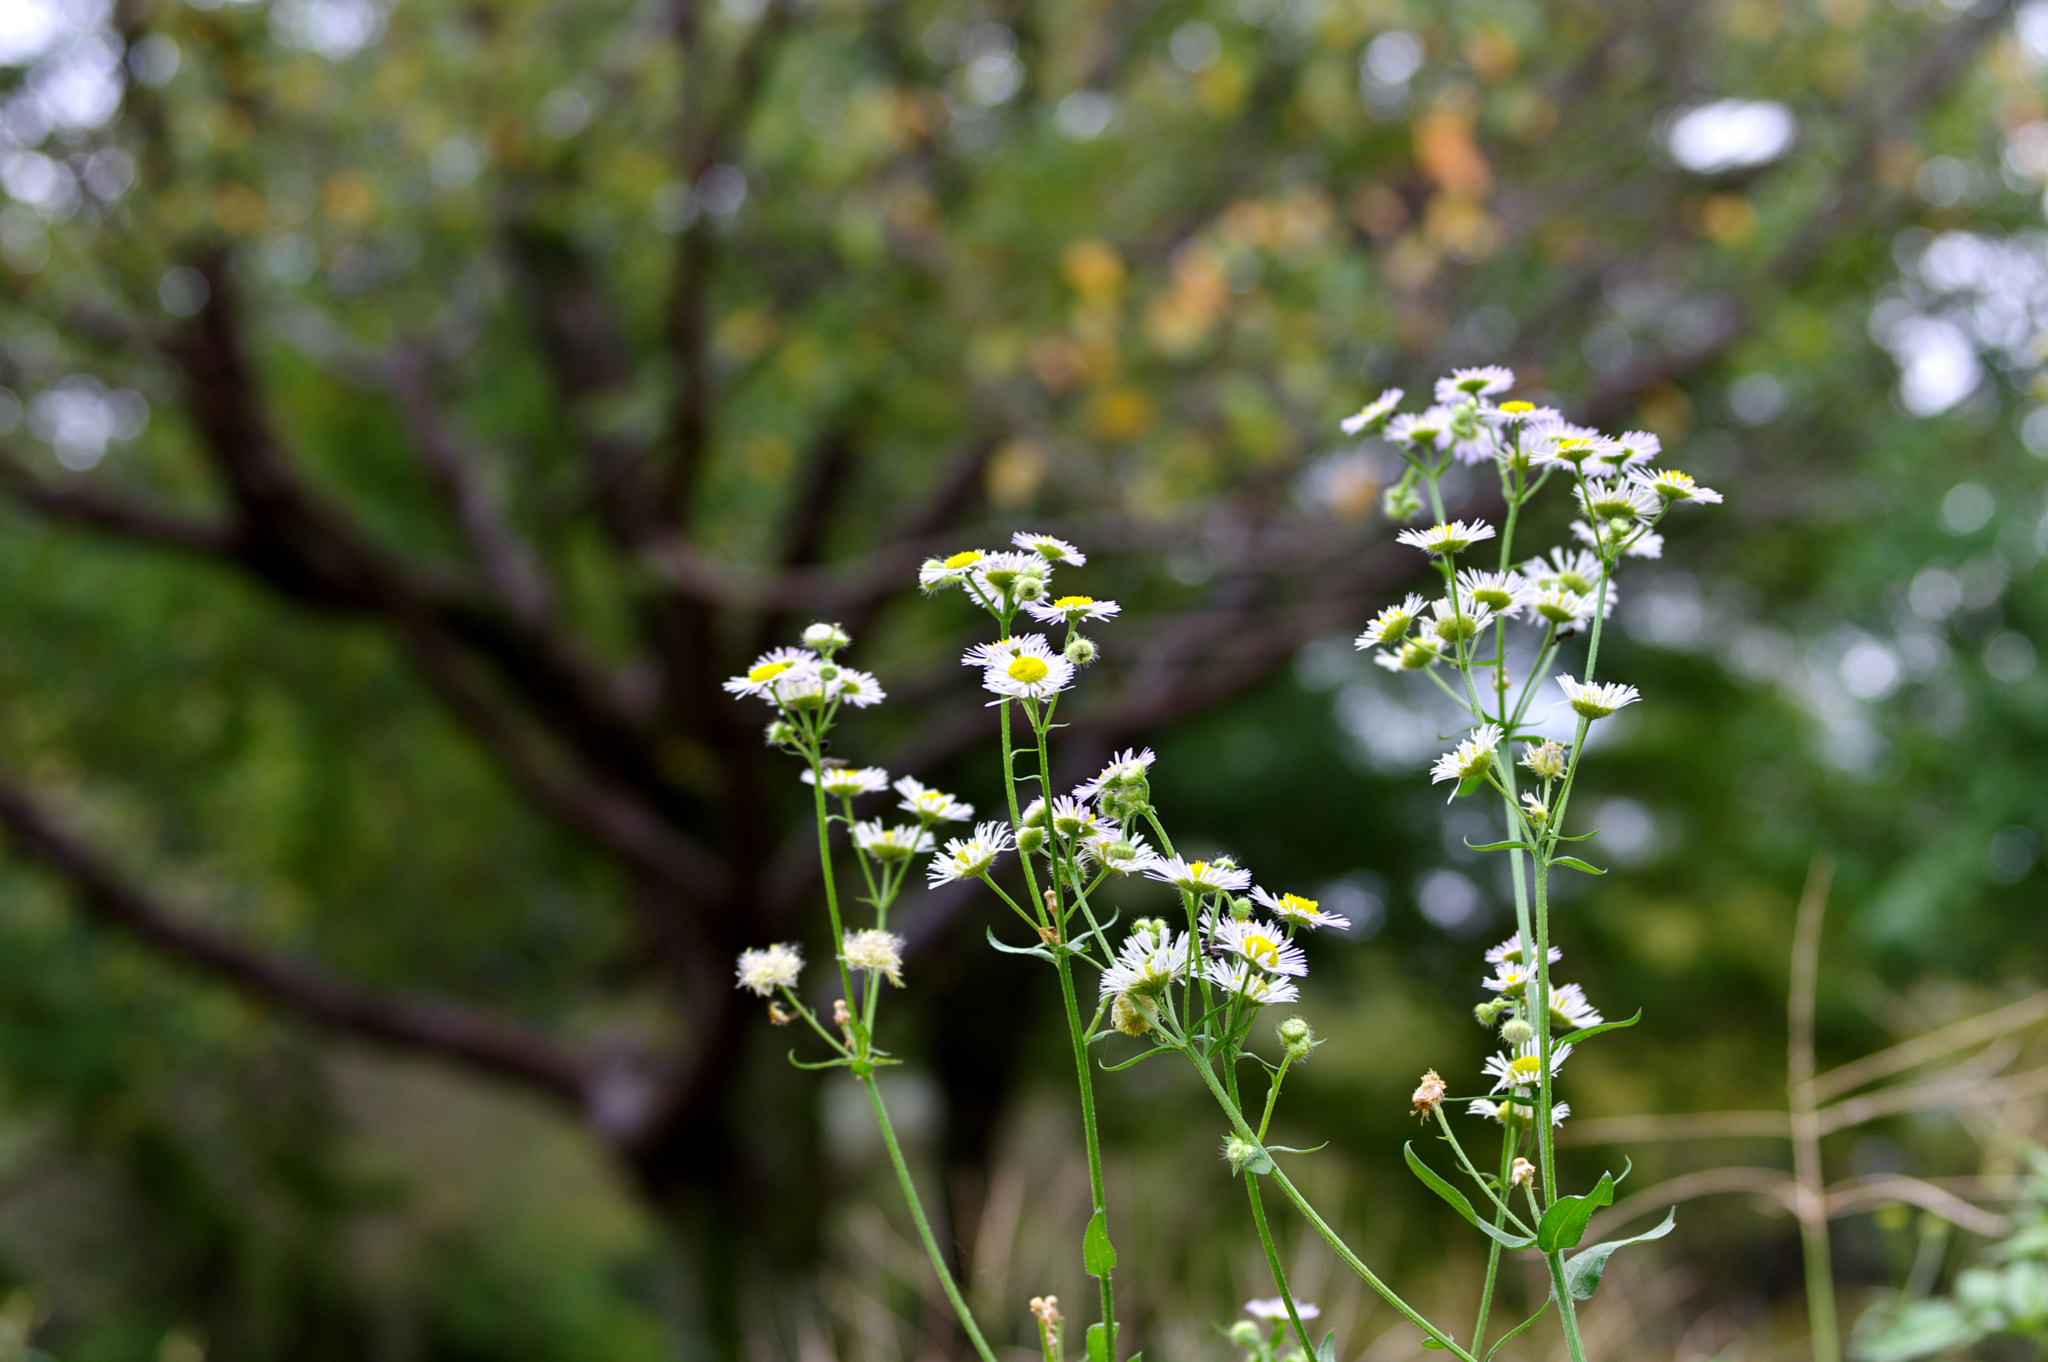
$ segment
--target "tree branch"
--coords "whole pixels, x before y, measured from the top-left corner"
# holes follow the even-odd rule
[[[580,1108],[585,1099],[584,1062],[547,1038],[526,1031],[505,1020],[440,1002],[403,1002],[370,997],[307,966],[272,957],[212,929],[182,922],[169,909],[120,877],[99,854],[65,832],[18,785],[0,779],[0,819],[20,847],[68,879],[94,917],[128,931],[194,967],[305,1018],[390,1045],[431,1053],[539,1088]]]

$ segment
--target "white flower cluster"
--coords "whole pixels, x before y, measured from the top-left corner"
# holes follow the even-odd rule
[[[864,709],[885,699],[885,693],[871,674],[832,661],[832,654],[847,636],[835,626],[813,626],[805,631],[806,647],[777,647],[759,656],[745,674],[727,679],[722,686],[730,694],[764,700],[785,712],[816,712],[841,703]],[[808,642],[820,628],[832,630],[830,634],[819,633],[817,645]]]
[[[991,706],[1013,699],[1034,703],[1049,701],[1071,685],[1078,668],[1093,660],[1096,647],[1077,632],[1082,623],[1112,619],[1122,610],[1118,602],[1081,595],[1051,597],[1050,576],[1055,565],[1084,566],[1087,556],[1071,543],[1046,534],[1019,531],[1013,538],[1014,550],[990,551],[968,549],[945,558],[927,559],[919,569],[919,585],[927,593],[958,587],[1008,627],[1019,612],[1045,625],[1065,625],[1069,634],[1061,646],[1042,635],[1018,635],[968,649],[962,664],[981,669],[983,687],[995,697]]]
[[[1541,1078],[1541,1053],[1532,1015],[1538,981],[1535,954],[1518,933],[1488,950],[1484,958],[1494,971],[1482,983],[1496,997],[1478,1006],[1474,1013],[1484,1025],[1499,1024],[1500,1034],[1509,1047],[1506,1053],[1489,1058],[1484,1070],[1496,1080],[1493,1093],[1514,1089],[1516,1095],[1531,1098]],[[1551,1031],[1576,1030],[1601,1025],[1604,1019],[1576,983],[1559,984],[1551,979],[1546,1007]],[[1528,1107],[1516,1111],[1514,1103],[1479,1099],[1470,1108],[1475,1114],[1527,1124]],[[1570,1044],[1556,1044],[1552,1050],[1552,1074],[1572,1050]],[[1553,946],[1547,950],[1547,964],[1554,965],[1564,957],[1560,949]],[[1553,1122],[1561,1121],[1569,1108],[1563,1104],[1553,1104]]]

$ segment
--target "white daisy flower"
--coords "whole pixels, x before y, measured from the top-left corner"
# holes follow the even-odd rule
[[[1491,526],[1483,522],[1452,521],[1448,524],[1440,524],[1425,530],[1403,530],[1397,534],[1397,541],[1435,555],[1449,555],[1462,551],[1474,543],[1493,538],[1495,532]]]
[[[1109,619],[1120,613],[1120,604],[1113,600],[1098,600],[1089,596],[1070,595],[1049,602],[1025,601],[1024,610],[1035,619],[1048,624],[1063,622],[1071,624],[1083,621],[1100,621]]]
[[[1461,609],[1446,598],[1431,602],[1432,618],[1429,622],[1429,631],[1446,644],[1469,641],[1477,637],[1492,620],[1495,611],[1483,604]]]
[[[1074,566],[1083,566],[1087,561],[1086,555],[1073,544],[1047,534],[1020,531],[1012,535],[1012,543],[1020,549],[1034,552],[1049,561]]]
[[[1547,558],[1533,558],[1523,565],[1522,572],[1531,583],[1540,588],[1560,586],[1579,595],[1592,596],[1605,569],[1600,558],[1592,552],[1560,546],[1552,550]]]
[[[1244,1308],[1246,1313],[1255,1318],[1269,1320],[1279,1320],[1287,1318],[1286,1303],[1281,1297],[1266,1299],[1255,1299],[1247,1302]],[[1296,1314],[1304,1322],[1318,1317],[1320,1313],[1318,1305],[1297,1301],[1295,1305]]]
[[[888,787],[889,779],[887,771],[880,767],[856,768],[843,766],[835,767],[827,765],[823,773],[823,789],[828,796],[849,797],[880,791]],[[806,768],[799,776],[804,783],[813,784],[819,783],[812,771]]]
[[[962,654],[962,666],[985,669],[991,666],[1004,665],[1018,657],[1045,645],[1044,637],[1035,635],[1023,635],[970,645]]]
[[[1376,429],[1387,417],[1403,396],[1403,390],[1397,388],[1387,390],[1352,416],[1345,418],[1340,425],[1345,434],[1354,436]]]
[[[1354,642],[1354,646],[1363,650],[1389,645],[1403,638],[1425,607],[1425,600],[1420,594],[1411,593],[1399,604],[1383,608]]]
[[[906,776],[897,780],[893,787],[902,797],[898,807],[928,822],[960,821],[973,817],[973,806],[960,801],[950,794],[925,785],[911,777]]]
[[[1484,1073],[1496,1080],[1491,1092],[1497,1093],[1509,1088],[1538,1087],[1542,1074],[1542,1061],[1538,1042],[1532,1039],[1514,1047],[1513,1054],[1499,1054],[1488,1057],[1484,1065]],[[1551,1071],[1553,1080],[1573,1050],[1573,1046],[1567,1043],[1552,1046]]]
[[[1594,605],[1592,598],[1575,593],[1560,586],[1536,591],[1529,598],[1526,604],[1533,619],[1540,620],[1565,632],[1581,628],[1591,619]]]
[[[1589,478],[1582,481],[1575,490],[1576,498],[1592,521],[1627,521],[1652,518],[1662,507],[1657,495],[1640,482],[1625,480],[1606,480]]]
[[[1524,429],[1520,445],[1524,455],[1534,466],[1561,467],[1576,470],[1599,451],[1598,444],[1603,438],[1598,431],[1565,421],[1551,413],[1551,419],[1533,421]]]
[[[1661,535],[1649,530],[1638,522],[1614,522],[1597,529],[1584,520],[1574,520],[1569,527],[1574,537],[1609,557],[1620,555],[1653,559],[1661,558],[1664,540]]]
[[[1276,896],[1255,885],[1248,896],[1286,922],[1309,928],[1329,927],[1340,931],[1348,930],[1351,924],[1347,917],[1319,910],[1319,901],[1289,892]]]
[[[793,680],[807,680],[813,677],[819,664],[816,656],[808,650],[794,647],[778,647],[758,657],[745,674],[725,680],[723,687],[728,693],[777,702],[780,692]]]
[[[1288,939],[1285,929],[1275,924],[1251,919],[1240,921],[1231,917],[1211,924],[1208,943],[1212,949],[1225,951],[1271,973],[1298,976],[1306,975],[1308,968],[1304,951]]]
[[[1417,639],[1411,639],[1396,650],[1377,652],[1374,659],[1377,665],[1394,672],[1419,669],[1441,660],[1441,654],[1427,644]]]
[[[1529,1108],[1513,1103],[1497,1103],[1486,1098],[1472,1099],[1468,1106],[1468,1114],[1493,1119],[1500,1122],[1528,1125],[1532,1114]],[[1570,1112],[1569,1104],[1564,1102],[1552,1102],[1552,1120],[1554,1126],[1561,1125]]]
[[[1548,1009],[1554,1022],[1573,1029],[1579,1029],[1602,1024],[1603,1015],[1589,1003],[1580,985],[1572,983],[1552,987],[1548,1002]]]
[[[1264,1005],[1298,1001],[1299,993],[1293,982],[1285,977],[1271,977],[1244,963],[1233,964],[1220,960],[1207,962],[1204,974],[1211,983],[1256,1005]]]
[[[1436,406],[1420,414],[1405,414],[1395,417],[1388,422],[1384,432],[1387,438],[1406,444],[1416,451],[1436,451],[1441,449],[1448,437],[1452,413],[1444,406]]]
[[[1093,862],[1114,873],[1125,875],[1144,872],[1161,862],[1157,854],[1151,850],[1142,836],[1125,835],[1111,838],[1094,838],[1083,844],[1082,853],[1084,860]]]
[[[841,958],[848,968],[883,975],[893,986],[902,987],[901,969],[904,938],[880,928],[845,932],[842,944]]]
[[[1048,562],[1035,552],[999,551],[986,554],[971,568],[972,578],[985,594],[993,598],[1008,596],[1017,599],[1034,599],[1034,593],[1019,589],[1027,584],[1034,584],[1040,596],[1050,571]]]
[[[1469,568],[1459,571],[1457,582],[1460,599],[1486,608],[1495,613],[1512,616],[1518,613],[1525,597],[1530,591],[1529,583],[1516,571],[1484,571]]]
[[[918,576],[921,589],[928,594],[950,586],[958,586],[965,583],[974,569],[986,556],[982,550],[969,549],[944,558],[933,558],[925,560],[920,567]]]
[[[1440,757],[1431,769],[1432,784],[1448,780],[1460,781],[1485,772],[1492,764],[1496,748],[1502,737],[1502,730],[1498,725],[1489,723],[1480,727],[1454,749]]]
[[[858,708],[865,708],[883,701],[887,696],[874,676],[867,672],[827,662],[819,668],[817,673],[824,697]]]
[[[1145,872],[1148,877],[1197,894],[1206,894],[1219,891],[1235,893],[1244,891],[1251,884],[1251,873],[1233,866],[1203,861],[1189,862],[1179,857],[1161,860]]]
[[[1606,717],[1641,698],[1636,687],[1615,683],[1581,683],[1568,674],[1559,674],[1555,679],[1575,712],[1589,719],[1598,719]]]
[[[1066,688],[1072,681],[1075,671],[1074,665],[1059,653],[1052,650],[1043,637],[1032,635],[1023,638],[1017,651],[1007,662],[993,661],[984,669],[983,688],[1001,698],[1045,699]]]
[[[1501,943],[1485,952],[1484,958],[1487,963],[1496,965],[1503,964],[1518,965],[1524,963],[1534,950],[1525,949],[1521,936],[1517,933]],[[1561,949],[1554,946],[1548,948],[1548,961],[1553,964],[1558,963],[1564,957]]]
[[[1123,943],[1114,962],[1103,972],[1100,984],[1100,997],[1123,996],[1158,997],[1172,984],[1185,977],[1188,965],[1188,943],[1186,934],[1133,932]]]
[[[777,943],[766,948],[743,951],[738,958],[736,971],[738,987],[763,997],[769,996],[777,989],[793,988],[798,981],[803,962],[800,947],[793,943]]]
[[[1050,813],[1051,827],[1060,837],[1084,841],[1105,837],[1114,838],[1120,830],[1115,822],[1104,818],[1084,800],[1070,796],[1058,796],[1052,802]]]
[[[1534,426],[1562,424],[1562,416],[1556,409],[1540,407],[1525,401],[1509,401],[1496,406],[1482,408],[1478,414],[1481,420],[1491,425],[1520,433]]]
[[[1013,845],[1010,831],[1004,823],[991,821],[977,825],[971,837],[949,839],[943,852],[934,857],[928,869],[928,886],[933,887],[956,880],[978,878],[986,874],[1003,852]]]
[[[1717,504],[1723,500],[1721,494],[1710,488],[1697,484],[1691,476],[1678,470],[1662,470],[1652,475],[1634,474],[1636,484],[1654,493],[1665,502],[1690,501]]]
[[[1437,379],[1433,393],[1438,403],[1452,404],[1465,400],[1493,396],[1512,388],[1514,381],[1513,371],[1501,366],[1455,369],[1449,377]]]
[[[852,831],[853,840],[861,850],[881,861],[893,862],[934,850],[935,842],[928,830],[920,826],[908,825],[887,826],[878,819],[856,822]]]
[[[1483,980],[1483,986],[1488,990],[1512,998],[1520,998],[1525,991],[1531,975],[1524,967],[1514,964],[1502,963],[1497,965],[1495,974]]]
[[[1661,442],[1655,434],[1632,430],[1605,442],[1607,446],[1596,459],[1588,462],[1589,470],[1612,475],[1625,473],[1653,461],[1661,452]]]
[[[1140,751],[1126,749],[1115,757],[1092,779],[1076,787],[1072,793],[1076,798],[1092,799],[1111,786],[1131,786],[1145,780],[1151,766],[1157,760],[1154,751],[1149,747]]]

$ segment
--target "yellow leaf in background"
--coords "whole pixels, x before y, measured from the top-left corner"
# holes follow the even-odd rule
[[[1120,293],[1125,279],[1125,266],[1114,248],[1100,239],[1088,238],[1069,243],[1060,256],[1060,273],[1067,283],[1086,300],[1093,302],[1110,302]]]

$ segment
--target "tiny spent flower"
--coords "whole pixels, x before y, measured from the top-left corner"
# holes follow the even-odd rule
[[[860,849],[877,860],[892,863],[931,851],[936,842],[923,826],[909,825],[885,826],[879,819],[855,823],[852,832],[853,840]]]
[[[1221,891],[1235,893],[1245,891],[1251,884],[1251,872],[1233,867],[1199,860],[1191,862],[1179,857],[1159,861],[1145,872],[1148,877],[1199,895]]]
[[[880,928],[846,932],[843,939],[841,957],[848,968],[880,975],[897,987],[902,987],[901,967],[904,938]]]
[[[1396,388],[1384,392],[1353,415],[1345,418],[1340,424],[1344,433],[1353,436],[1374,431],[1383,424],[1404,395],[1403,390]]]
[[[1503,732],[1498,725],[1489,723],[1481,726],[1455,748],[1438,759],[1431,769],[1432,783],[1440,783],[1446,780],[1462,781],[1483,773],[1489,769]]]
[[[1386,424],[1384,431],[1387,438],[1406,445],[1417,453],[1439,451],[1449,436],[1450,412],[1440,405],[1420,414],[1405,414],[1395,417]]]
[[[927,822],[963,821],[973,816],[973,806],[960,801],[950,794],[924,785],[912,777],[906,776],[895,781],[893,788],[902,797],[897,807]]]
[[[1526,1187],[1533,1186],[1537,1169],[1535,1164],[1525,1157],[1518,1156],[1512,1161],[1509,1180],[1511,1186]]]
[[[798,981],[803,964],[800,946],[793,943],[778,943],[765,948],[744,950],[738,958],[736,970],[737,987],[766,998],[779,989],[793,988]]]
[[[957,880],[978,878],[987,874],[1001,854],[1013,845],[1010,829],[1002,822],[989,821],[978,824],[971,837],[949,839],[943,852],[933,857],[928,870],[928,886],[934,887]]]
[[[1319,901],[1288,892],[1276,896],[1255,885],[1249,892],[1253,901],[1266,908],[1286,923],[1311,928],[1328,927],[1341,931],[1349,930],[1350,924],[1349,918],[1320,910]]]
[[[863,794],[878,792],[888,787],[889,779],[887,771],[878,767],[856,768],[848,766],[833,766],[828,764],[823,771],[823,789],[828,796],[848,798]],[[807,784],[818,784],[818,779],[810,769],[800,772],[800,779]]]
[[[1478,542],[1493,538],[1496,531],[1489,525],[1482,521],[1467,522],[1458,520],[1421,530],[1402,530],[1396,536],[1398,542],[1434,555],[1447,556],[1460,552]]]
[[[1530,743],[1524,744],[1524,755],[1518,763],[1529,769],[1541,779],[1550,780],[1561,778],[1567,770],[1566,750],[1554,740],[1547,740],[1540,744]],[[1490,952],[1488,959],[1494,959]]]
[[[1410,1115],[1426,1118],[1437,1111],[1447,1091],[1447,1084],[1433,1068],[1424,1074],[1411,1098],[1412,1104]]]
[[[1238,957],[1271,973],[1298,976],[1306,975],[1308,968],[1305,953],[1288,939],[1285,928],[1251,918],[1243,921],[1227,918],[1213,926],[1210,943],[1213,948]]]
[[[1404,638],[1428,603],[1420,594],[1410,593],[1401,603],[1383,608],[1357,637],[1354,646],[1361,650],[1377,648],[1392,644]]]
[[[1048,534],[1020,531],[1013,534],[1012,541],[1017,548],[1034,552],[1050,562],[1074,566],[1084,566],[1088,558],[1077,546]]]
[[[1616,683],[1586,683],[1578,681],[1568,674],[1559,674],[1555,679],[1575,712],[1589,720],[1607,717],[1641,698],[1638,690],[1633,686]]]

